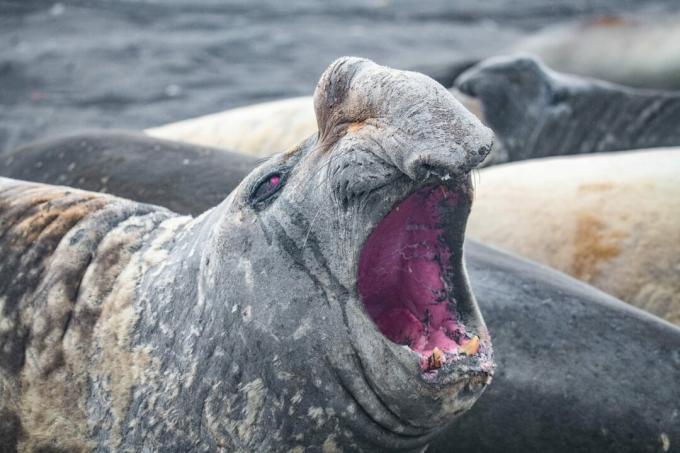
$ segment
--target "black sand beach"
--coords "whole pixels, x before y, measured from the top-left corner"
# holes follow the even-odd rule
[[[0,152],[37,139],[94,127],[139,129],[246,104],[311,93],[321,71],[336,57],[348,54],[368,57],[392,67],[421,70],[446,82],[460,64],[502,51],[519,39],[543,26],[567,20],[611,14],[635,15],[672,8],[673,2],[537,0],[437,1],[422,2],[377,0],[357,0],[337,2],[290,1],[144,0],[92,0],[53,2],[19,0],[0,2]]]

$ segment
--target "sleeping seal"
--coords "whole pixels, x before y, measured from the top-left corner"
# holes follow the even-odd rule
[[[472,286],[494,341],[494,350],[498,368],[492,384],[475,406],[435,439],[427,452],[438,453],[470,452],[481,453],[590,453],[594,452],[627,453],[676,451],[680,445],[680,329],[556,271],[467,239],[465,251]]]
[[[680,93],[634,89],[596,80],[558,73],[551,70],[534,58],[528,56],[491,57],[463,73],[456,81],[456,86],[462,93],[480,100],[484,120],[496,133],[499,143],[492,156],[492,163],[515,161],[539,157],[680,145]]]
[[[152,137],[226,149],[237,150],[242,153],[262,157],[287,149],[295,145],[317,131],[317,126],[312,96],[299,97],[255,104],[167,124],[144,130],[146,134]]]
[[[671,148],[579,156],[555,157],[496,166],[482,171],[477,189],[476,204],[469,221],[468,235],[483,242],[504,248],[567,273],[625,301],[680,325],[680,148]]]
[[[264,451],[417,450],[426,445],[430,437],[472,406],[490,380],[493,370],[491,341],[468,284],[462,256],[464,229],[471,202],[470,170],[489,153],[493,134],[440,86],[424,75],[392,70],[362,59],[344,58],[333,63],[322,76],[314,96],[320,134],[253,170],[221,204],[193,220],[160,208],[102,194],[0,178],[0,327],[0,398],[3,421],[0,441],[4,450]]]
[[[637,13],[633,16],[603,16],[590,19],[553,25],[547,27],[512,46],[514,52],[520,51],[537,55],[550,67],[565,72],[603,79],[616,83],[643,88],[670,89],[680,89],[680,49],[677,44],[680,37],[680,18],[676,7],[674,12],[664,15],[658,14],[641,14]]]
[[[138,132],[109,130],[93,130],[36,143],[20,148],[0,158],[0,175],[18,179],[76,187],[81,189],[102,192],[110,191],[118,196],[148,203],[164,206],[178,213],[197,215],[207,210],[194,205],[193,199],[200,198],[213,207],[220,203],[259,162],[255,157],[223,150],[152,138]]]

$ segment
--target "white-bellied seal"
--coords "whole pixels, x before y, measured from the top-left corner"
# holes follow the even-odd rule
[[[322,76],[314,96],[320,134],[255,169],[221,204],[195,219],[178,216],[165,209],[91,192],[0,178],[0,292],[1,310],[0,390],[3,420],[1,441],[5,449],[185,451],[415,450],[473,404],[490,380],[493,368],[490,338],[469,287],[462,256],[465,223],[471,203],[470,171],[489,153],[493,134],[439,85],[424,75],[392,70],[362,59],[344,58],[333,63]]]
[[[206,210],[192,202],[197,198],[206,201],[211,208],[220,203],[243,178],[254,169],[258,161],[255,157],[223,150],[152,138],[138,132],[110,130],[93,130],[36,143],[20,148],[0,158],[0,175],[17,179],[76,187],[80,189],[107,192],[110,185],[115,195],[147,203],[160,205],[182,214],[198,215]],[[215,183],[205,183],[208,179]]]
[[[680,15],[676,13],[663,15],[657,14],[630,16],[602,16],[591,19],[549,26],[512,46],[511,52],[525,52],[537,55],[549,66],[558,70],[588,77],[594,77],[629,86],[660,89],[680,89],[680,49],[677,44],[680,37]]]
[[[496,132],[498,142],[491,159],[493,163],[508,162],[540,157],[680,145],[680,93],[629,88],[602,81],[563,74],[551,70],[533,57],[522,55],[490,58],[464,72],[456,81],[456,87],[463,93],[480,100],[484,122]]]
[[[294,146],[317,131],[317,122],[314,112],[314,104],[311,96],[306,96],[256,104],[180,121],[144,130],[148,136],[169,140],[175,140],[186,143],[232,150],[255,156],[266,157]],[[459,96],[459,99],[468,110],[479,115],[479,103],[465,96]],[[459,95],[455,90],[452,94]]]
[[[468,235],[487,243],[499,246],[567,273],[625,301],[651,312],[676,324],[680,324],[680,148],[579,156],[557,157],[502,165],[486,169],[480,174],[475,209],[469,220]]]
[[[680,387],[672,384],[680,380],[680,330],[629,307],[555,271],[511,256],[467,239],[466,259],[473,289],[493,334],[496,356],[500,363],[494,383],[472,410],[434,440],[429,451],[536,452],[554,451],[563,453],[602,451],[622,452],[667,451],[680,443],[679,420]],[[206,191],[187,194],[170,187],[164,197],[189,212],[193,209],[208,210],[211,203],[199,196]],[[201,181],[213,191],[222,190],[224,185],[217,179],[190,172],[180,161],[169,161],[162,164],[177,166],[172,172],[182,172]],[[486,176],[483,169],[480,184],[483,193],[477,197],[484,204]],[[147,187],[152,178],[136,173],[142,187]],[[106,188],[114,194],[119,189],[114,182]],[[135,194],[144,202],[147,192]],[[193,160],[203,159],[198,153]]]

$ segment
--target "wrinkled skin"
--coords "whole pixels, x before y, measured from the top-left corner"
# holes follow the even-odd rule
[[[454,84],[461,92],[480,101],[484,120],[495,132],[498,139],[488,165],[547,156],[589,153],[680,145],[680,93],[638,89],[617,85],[603,81],[562,74],[551,70],[532,56],[490,57],[461,74]]]
[[[311,450],[416,450],[473,404],[489,382],[493,369],[490,339],[467,282],[462,256],[463,229],[471,198],[469,171],[485,157],[491,146],[491,134],[440,86],[423,75],[390,70],[361,59],[338,59],[323,75],[314,97],[320,134],[253,170],[221,204],[195,219],[180,217],[164,209],[89,192],[0,179],[1,286],[3,351],[0,379],[3,448],[30,450],[49,447],[66,450],[263,451],[307,448]],[[450,295],[457,318],[480,345],[466,355],[444,355],[444,364],[424,371],[420,355],[385,338],[365,312],[356,287],[358,260],[362,246],[383,217],[413,192],[432,186],[460,201],[455,210],[443,212],[455,283]]]

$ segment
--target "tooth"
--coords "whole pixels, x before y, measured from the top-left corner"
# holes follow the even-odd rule
[[[473,356],[478,352],[480,344],[479,337],[475,335],[466,343],[459,348],[461,352],[469,356]]]
[[[432,350],[432,354],[428,358],[428,369],[430,370],[434,369],[438,369],[442,367],[444,357],[440,349],[436,347]]]

